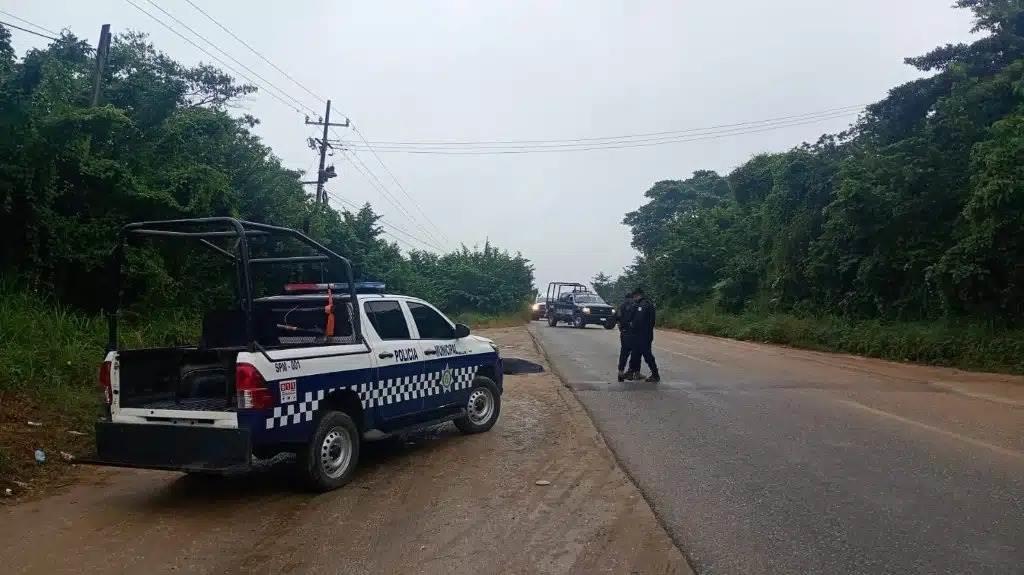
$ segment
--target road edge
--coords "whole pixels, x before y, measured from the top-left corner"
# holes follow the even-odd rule
[[[547,351],[540,342],[528,323],[525,328],[535,348],[543,358],[547,367],[558,379],[562,385],[558,388],[559,395],[573,410],[577,410],[586,415],[587,420],[594,432],[597,442],[607,450],[615,464],[624,474],[640,494],[651,511],[657,522],[674,546],[684,559],[691,572],[695,574],[700,573],[693,559],[678,539],[669,528],[664,518],[657,510],[648,494],[638,483],[633,475],[624,464],[617,452],[608,444],[592,413],[578,397],[566,378],[557,368],[552,361]]]

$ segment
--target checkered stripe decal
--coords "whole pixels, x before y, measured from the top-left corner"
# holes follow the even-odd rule
[[[367,383],[329,388],[305,393],[302,401],[274,408],[273,415],[266,419],[266,430],[311,421],[315,412],[319,409],[319,403],[329,394],[340,388],[347,388],[357,392],[364,409],[390,405],[405,401],[427,397],[447,392],[468,389],[471,385],[479,366],[440,370],[426,374],[419,374],[395,378],[389,378]],[[446,372],[449,378],[446,383]]]

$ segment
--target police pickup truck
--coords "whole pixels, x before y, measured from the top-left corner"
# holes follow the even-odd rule
[[[548,287],[546,307],[546,316],[551,327],[556,327],[560,320],[569,323],[574,327],[582,329],[591,324],[598,324],[603,326],[607,329],[612,329],[615,325],[615,309],[609,305],[598,295],[589,291],[585,285],[573,282],[551,282]]]
[[[315,490],[324,491],[343,486],[351,477],[359,459],[361,443],[451,421],[464,433],[486,432],[495,424],[501,408],[502,366],[497,347],[489,340],[471,335],[468,327],[454,323],[428,302],[412,297],[385,294],[383,284],[355,284],[349,261],[295,230],[227,218],[139,222],[124,227],[112,255],[116,294],[109,308],[109,345],[99,374],[106,415],[96,426],[97,454],[86,463],[216,474],[247,471],[257,459],[288,452],[296,454],[298,474]],[[158,237],[192,240],[222,256],[236,283],[237,307],[205,313],[200,342],[191,346],[128,350],[120,348],[117,334],[121,263],[127,240]],[[345,273],[345,283],[288,283],[279,294],[256,296],[254,270],[280,265],[298,267],[314,264]],[[315,255],[279,256],[283,239],[300,244]],[[257,256],[259,249],[271,250],[271,255]]]

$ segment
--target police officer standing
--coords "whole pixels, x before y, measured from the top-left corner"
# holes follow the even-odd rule
[[[655,321],[655,308],[652,302],[646,298],[644,292],[640,287],[633,291],[633,303],[627,332],[631,347],[631,356],[628,375],[634,378],[638,376],[641,366],[641,356],[652,372],[646,381],[653,383],[660,382],[660,376],[656,361],[652,352]]]
[[[628,293],[618,308],[615,319],[617,323],[620,334],[620,349],[617,368],[618,374],[618,381],[622,382],[632,375],[625,372],[632,348],[630,341],[629,327],[632,319],[633,303],[633,293]]]

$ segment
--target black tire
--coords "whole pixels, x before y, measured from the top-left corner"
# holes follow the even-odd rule
[[[582,329],[586,327],[587,323],[581,315],[577,314],[573,318],[572,325],[578,329]]]
[[[614,321],[609,320],[604,322],[603,327],[607,330],[611,330],[615,328],[616,326]]]
[[[558,321],[556,316],[551,314],[548,318],[548,325],[551,327],[556,327]]]
[[[348,414],[338,411],[328,411],[320,418],[314,435],[310,442],[297,453],[297,461],[300,475],[310,489],[320,492],[324,492],[339,488],[350,480],[358,464],[361,439],[357,426]],[[337,453],[333,450],[345,451],[343,436],[347,436],[348,456],[346,461],[343,453]],[[333,469],[330,461],[335,458],[339,458],[338,467]],[[329,443],[328,438],[333,434],[338,434]]]
[[[496,385],[491,379],[483,376],[479,376],[474,379],[467,405],[467,415],[454,421],[455,425],[462,433],[471,434],[486,432],[494,426],[500,414],[501,398]],[[483,401],[490,401],[489,410],[485,416],[481,414],[479,409],[480,394],[484,394]]]

